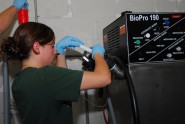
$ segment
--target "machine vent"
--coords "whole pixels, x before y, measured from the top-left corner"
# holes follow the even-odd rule
[[[119,38],[120,38],[119,32],[120,30],[119,26],[118,26],[114,28],[108,32],[108,50],[111,51],[116,48],[119,48],[120,46]]]

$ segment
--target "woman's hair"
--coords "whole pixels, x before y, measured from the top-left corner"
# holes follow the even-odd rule
[[[16,30],[13,36],[14,37],[9,37],[6,39],[4,39],[1,45],[1,52],[5,53],[8,57],[10,59],[18,59],[20,60],[27,59],[34,43],[34,42],[38,42],[40,45],[44,45],[50,42],[55,38],[53,30],[49,27],[44,24],[39,23],[35,22],[28,22],[20,25]]]

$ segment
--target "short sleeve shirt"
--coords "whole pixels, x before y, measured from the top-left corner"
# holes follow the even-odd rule
[[[12,86],[12,91],[16,106],[17,106],[20,116],[23,122],[23,124],[71,124],[73,123],[72,118],[72,113],[71,102],[75,102],[78,100],[80,93],[80,87],[83,75],[83,71],[73,70],[52,66],[44,66],[46,67],[38,68],[32,68],[30,67],[25,69],[18,73],[17,73]]]

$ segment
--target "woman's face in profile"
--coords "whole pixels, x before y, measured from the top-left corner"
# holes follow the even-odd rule
[[[56,51],[54,46],[55,44],[55,39],[52,40],[52,41],[48,43],[43,46],[42,56],[43,60],[42,60],[44,64],[45,65],[49,65],[53,64],[54,61],[56,57],[57,51]]]

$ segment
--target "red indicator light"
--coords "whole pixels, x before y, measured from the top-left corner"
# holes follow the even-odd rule
[[[181,18],[183,16],[181,15],[171,15],[171,18]]]
[[[106,34],[103,38],[104,42],[107,42],[108,40],[108,38]]]

